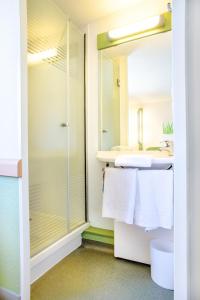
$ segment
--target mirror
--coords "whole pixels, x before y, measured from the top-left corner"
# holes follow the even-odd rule
[[[173,125],[171,87],[171,55],[172,33],[169,31],[126,43],[99,51],[99,74],[100,122],[99,126],[100,134],[100,150],[141,150],[156,149],[161,146],[163,139],[164,133],[168,133],[168,138],[173,132]]]

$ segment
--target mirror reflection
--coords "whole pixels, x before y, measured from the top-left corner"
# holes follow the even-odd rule
[[[99,51],[100,79],[99,83],[100,101],[100,150],[149,150],[158,149],[163,141],[171,141],[173,132],[172,100],[171,93],[171,32],[165,32],[113,47]]]

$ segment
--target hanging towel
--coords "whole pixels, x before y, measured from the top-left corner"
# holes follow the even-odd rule
[[[152,230],[161,227],[167,229],[171,229],[173,226],[173,170],[144,170],[138,172],[138,186],[137,201],[135,209],[135,224],[146,228],[146,230]]]
[[[137,175],[137,169],[110,168],[106,168],[105,171],[104,187],[103,198],[103,204],[102,215],[103,217],[112,218],[119,221],[129,224],[133,224],[136,195]]]
[[[152,157],[149,155],[120,155],[116,158],[115,162],[115,166],[130,167],[151,167],[152,163]]]

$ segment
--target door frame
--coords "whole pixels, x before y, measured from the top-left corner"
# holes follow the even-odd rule
[[[185,300],[189,299],[189,257],[188,242],[189,238],[188,229],[189,218],[188,203],[188,178],[187,174],[188,166],[187,131],[187,123],[188,125],[187,116],[188,108],[187,98],[186,57],[187,56],[186,49],[187,36],[186,17],[186,4],[187,0],[178,0],[173,2],[173,31],[172,29],[173,37],[173,50],[172,75],[173,83],[172,81],[173,104],[174,113],[175,145],[174,153],[175,157],[174,172],[174,253],[174,283],[175,287],[174,296],[174,300]]]
[[[27,59],[27,0],[16,0],[20,2],[19,3],[19,14],[20,30],[21,42],[20,40],[21,48],[20,56],[21,62],[21,75],[20,79],[21,91],[21,145],[22,167],[22,177],[19,182],[19,188],[20,192],[19,197],[19,215],[20,237],[20,284],[21,300],[30,300],[30,239],[29,216],[29,192],[28,159],[28,82]]]
[[[188,224],[187,183],[187,101],[186,78],[186,52],[185,48],[186,40],[186,0],[178,0],[173,2],[173,86],[174,114],[175,140],[178,140],[175,146],[175,155],[176,157],[174,170],[175,192],[175,244],[174,248],[175,252],[174,258],[175,282],[175,289],[174,300],[189,300],[189,287],[188,244]],[[21,76],[20,80],[21,86],[21,102],[22,124],[21,126],[22,142],[23,177],[20,184],[21,191],[20,196],[20,261],[21,283],[21,300],[30,300],[30,245],[29,240],[30,236],[29,229],[29,208],[28,185],[28,119],[27,72],[27,65],[26,61],[27,45],[27,5],[26,0],[17,0],[20,4],[21,42]]]

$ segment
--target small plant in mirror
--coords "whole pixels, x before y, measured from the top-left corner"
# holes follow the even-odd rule
[[[168,123],[163,123],[163,134],[172,135],[173,133],[173,123],[171,122],[166,122]]]

